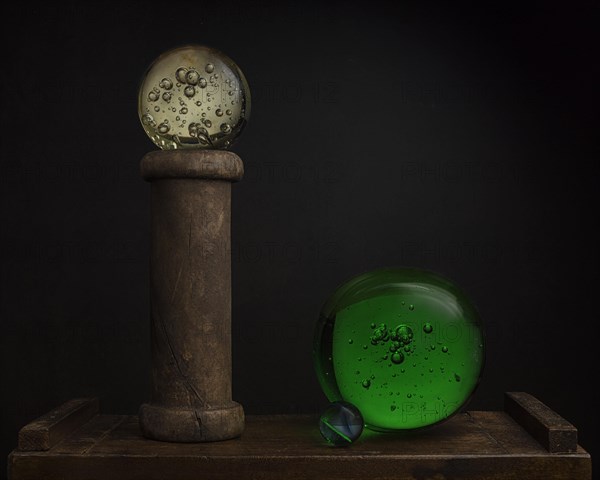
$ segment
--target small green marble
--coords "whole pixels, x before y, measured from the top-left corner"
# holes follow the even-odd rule
[[[319,427],[322,435],[328,443],[334,446],[347,446],[351,444],[359,438],[364,428],[364,421],[360,412],[355,406],[347,402],[340,401],[331,403],[320,417]]]

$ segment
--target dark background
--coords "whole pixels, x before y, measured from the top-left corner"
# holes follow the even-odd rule
[[[2,463],[15,444],[19,427],[72,397],[99,396],[104,413],[133,413],[149,395],[149,324],[148,317],[149,187],[138,175],[139,159],[154,147],[141,128],[136,111],[137,88],[143,71],[159,53],[184,43],[203,43],[222,49],[240,65],[253,89],[252,119],[234,150],[245,160],[246,178],[233,189],[233,284],[234,396],[249,413],[315,412],[325,404],[310,362],[313,328],[321,305],[338,284],[360,272],[387,265],[419,266],[442,273],[462,287],[478,307],[487,326],[488,348],[484,377],[469,409],[501,409],[503,391],[529,391],[580,428],[580,443],[593,454],[597,452],[598,396],[592,389],[597,374],[598,216],[598,153],[599,17],[595,2],[561,5],[494,2],[485,7],[465,8],[449,5],[370,2],[328,4],[166,2],[159,4],[28,6],[24,1],[3,9],[1,126],[0,269]]]

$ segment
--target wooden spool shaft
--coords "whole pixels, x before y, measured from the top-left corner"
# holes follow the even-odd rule
[[[244,413],[241,405],[232,401],[231,388],[231,285],[230,218],[231,182],[241,180],[244,165],[237,155],[227,151],[205,150],[152,151],[141,160],[141,175],[151,183],[151,271],[152,401],[140,407],[140,425],[145,436],[153,439],[178,442],[200,442],[222,440],[239,436],[244,427]]]

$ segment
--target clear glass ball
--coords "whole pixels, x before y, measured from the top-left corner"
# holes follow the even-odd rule
[[[199,45],[188,45],[171,50],[162,54],[150,65],[141,82],[138,99],[138,114],[145,132],[158,147],[165,150],[186,148],[219,149],[229,148],[242,132],[250,115],[250,92],[248,84],[241,70],[229,57],[215,49]]]
[[[355,406],[347,402],[338,401],[330,404],[320,417],[319,422],[319,429],[324,439],[330,444],[334,446],[346,446],[351,444],[359,438],[363,430],[364,425],[364,421],[360,412]]]
[[[448,280],[434,273],[417,269],[396,268],[372,271],[351,279],[337,289],[323,307],[316,329],[313,354],[317,374],[322,388],[329,400],[350,402],[360,410],[367,428],[382,431],[414,430],[436,424],[450,417],[464,406],[478,385],[485,359],[484,335],[482,323],[474,306],[460,289]]]

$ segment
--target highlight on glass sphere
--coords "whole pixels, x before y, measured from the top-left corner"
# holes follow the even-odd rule
[[[480,318],[475,308],[465,295],[450,281],[432,272],[417,269],[398,268],[376,270],[352,278],[337,289],[323,307],[316,328],[313,353],[314,364],[321,387],[329,400],[350,402],[360,410],[367,428],[379,431],[413,430],[437,424],[450,417],[465,405],[478,385],[485,359],[484,333]]]
[[[158,147],[165,150],[188,148],[213,149],[228,149],[242,132],[250,115],[250,93],[248,84],[241,70],[229,57],[215,49],[199,45],[188,45],[171,50],[159,56],[150,66],[142,79],[138,99],[138,114],[145,132]]]

